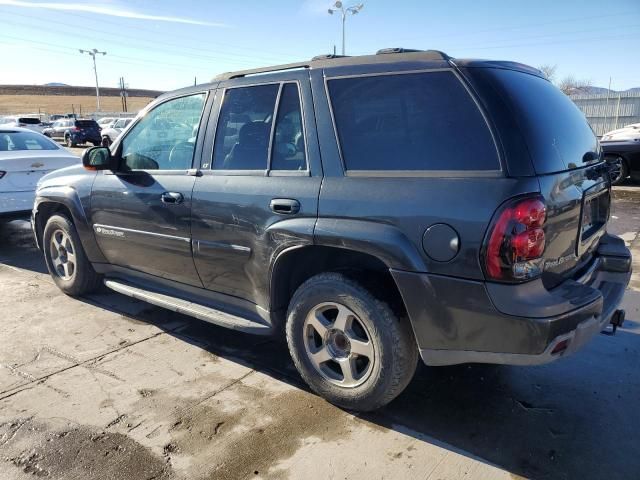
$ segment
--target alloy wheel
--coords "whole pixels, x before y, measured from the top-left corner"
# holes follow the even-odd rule
[[[342,387],[357,387],[366,381],[372,371],[376,357],[374,346],[366,326],[353,311],[343,305],[332,302],[326,302],[318,305],[311,309],[304,322],[304,342],[307,355],[311,363],[319,374],[332,384]]]
[[[61,229],[53,231],[50,242],[50,251],[51,261],[55,272],[62,280],[68,280],[72,278],[76,269],[76,261],[75,248],[69,235]]]
[[[624,172],[623,163],[623,159],[620,157],[616,157],[616,158],[608,162],[609,169],[610,179],[613,184],[617,183],[623,179],[622,177]]]

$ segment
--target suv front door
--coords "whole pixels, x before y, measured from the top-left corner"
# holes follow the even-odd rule
[[[192,258],[190,229],[191,197],[195,178],[192,166],[194,156],[198,159],[201,146],[199,132],[206,100],[206,92],[168,99],[157,105],[143,116],[113,148],[114,154],[120,160],[117,172],[105,171],[98,173],[93,185],[91,199],[91,220],[98,244],[110,264],[195,286],[201,286]]]
[[[194,261],[205,288],[245,300],[263,307],[269,307],[268,291],[269,267],[278,253],[287,248],[312,243],[314,224],[317,216],[318,198],[322,176],[308,72],[288,72],[271,75],[268,82],[257,83],[254,76],[222,83],[217,91],[202,158],[201,176],[197,178],[193,197],[192,226]]]

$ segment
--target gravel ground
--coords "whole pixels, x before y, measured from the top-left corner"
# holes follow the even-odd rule
[[[578,354],[550,365],[537,367],[471,366],[420,368],[408,390],[389,406],[374,414],[354,415],[328,404],[305,389],[281,342],[235,333],[106,291],[75,300],[62,294],[51,282],[39,252],[35,249],[27,221],[0,224],[0,310],[4,319],[0,343],[0,478],[109,479],[363,478],[443,479],[454,478],[637,479],[640,468],[638,433],[640,426],[640,284],[637,273],[624,299],[628,320],[615,337],[600,335]],[[617,188],[610,231],[624,236],[640,260],[640,187]]]

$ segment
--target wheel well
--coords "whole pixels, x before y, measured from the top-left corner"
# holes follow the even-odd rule
[[[70,221],[74,221],[72,215],[69,209],[63,204],[55,202],[43,202],[38,205],[38,210],[35,219],[35,232],[38,245],[42,246],[42,236],[46,223],[51,216],[55,214],[64,214]]]
[[[629,161],[625,156],[625,155],[621,153],[609,152],[611,153],[606,153],[604,156],[605,160],[607,158],[622,158],[628,169],[629,165]]]
[[[327,272],[338,272],[358,282],[370,291],[375,297],[388,303],[395,312],[401,317],[406,316],[406,310],[400,293],[388,267],[379,259],[371,255],[351,250],[333,247],[313,246],[295,248],[278,259],[274,266],[271,278],[271,309],[278,322],[284,324],[286,313],[290,300],[298,287],[308,279],[317,274]]]

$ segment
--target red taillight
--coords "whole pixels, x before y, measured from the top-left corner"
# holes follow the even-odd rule
[[[4,171],[0,171],[0,179],[1,179],[5,176],[6,172]]]
[[[543,228],[546,218],[546,207],[541,197],[513,200],[503,207],[492,227],[485,251],[485,269],[488,277],[495,280],[512,281],[528,280],[541,274],[541,259],[545,246],[545,234]]]

